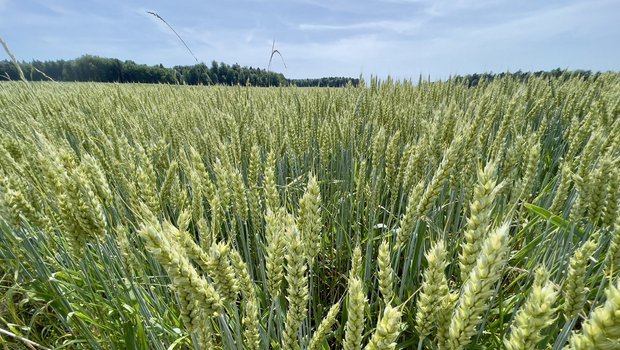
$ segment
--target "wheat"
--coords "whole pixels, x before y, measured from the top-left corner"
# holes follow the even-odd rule
[[[485,239],[481,252],[476,263],[462,289],[459,301],[450,324],[447,346],[450,349],[462,349],[469,344],[471,337],[476,333],[476,328],[480,323],[482,314],[488,306],[487,304],[489,300],[493,295],[493,286],[499,279],[501,275],[501,270],[506,260],[506,255],[508,248],[508,224],[504,224]]]
[[[446,250],[443,241],[437,241],[429,250],[426,254],[426,258],[428,265],[424,273],[424,278],[416,309],[416,328],[421,338],[428,336],[433,328],[438,324],[437,313],[445,299],[449,297],[449,292],[448,283],[444,271],[446,267]]]
[[[298,345],[298,334],[301,324],[305,317],[307,307],[308,293],[308,281],[306,259],[304,252],[303,241],[298,230],[295,226],[287,226],[286,237],[288,242],[287,246],[286,261],[286,280],[288,284],[287,293],[288,306],[282,343],[282,349],[295,349]]]
[[[570,348],[575,350],[588,349],[613,349],[619,346],[620,332],[620,282],[615,285],[610,284],[606,292],[607,299],[605,303],[594,310],[587,321],[583,325],[582,333],[574,333],[570,339]]]
[[[259,323],[260,319],[259,310],[259,304],[257,298],[255,284],[251,279],[248,270],[248,266],[243,260],[240,254],[235,250],[231,250],[230,254],[231,262],[239,279],[240,289],[244,299],[244,314],[242,319],[242,323],[245,331],[243,332],[245,349],[255,350],[260,348],[260,336]]]
[[[282,207],[275,213],[268,209],[265,219],[266,223],[266,234],[268,245],[266,249],[266,255],[267,289],[272,298],[276,297],[280,294],[281,284],[284,277],[284,269],[283,267],[285,256],[286,243],[284,238],[287,228],[292,225],[292,220]]]
[[[336,303],[331,307],[326,315],[317,328],[312,337],[308,346],[308,350],[318,350],[322,348],[325,339],[330,332],[336,320],[337,315],[340,310],[340,303]]]
[[[236,299],[239,288],[233,267],[230,262],[229,257],[230,248],[228,244],[222,242],[218,243],[213,243],[208,252],[204,257],[209,274],[213,280],[214,284],[218,286],[218,290],[223,299],[234,302]]]
[[[402,314],[399,310],[388,305],[385,309],[382,316],[378,322],[377,327],[368,344],[365,348],[367,350],[393,350],[396,345],[396,340],[400,332],[401,324],[401,318]]]
[[[586,275],[589,257],[594,251],[596,247],[596,243],[592,240],[588,240],[578,249],[570,260],[570,265],[567,276],[562,286],[562,288],[564,299],[563,309],[566,319],[573,319],[583,308],[586,302]]]
[[[474,196],[470,206],[470,215],[467,221],[467,228],[464,234],[464,241],[462,244],[462,251],[459,257],[459,264],[461,271],[461,280],[465,282],[475,264],[481,249],[481,245],[491,223],[491,212],[493,208],[495,198],[502,185],[497,184],[495,178],[495,167],[494,163],[489,163],[483,170],[478,172],[478,182],[474,190]]]
[[[363,331],[364,329],[364,310],[366,303],[366,299],[361,280],[357,277],[354,277],[349,280],[349,285],[347,301],[347,307],[348,317],[345,326],[345,337],[343,347],[346,350],[357,350],[361,349]]]
[[[298,226],[300,230],[304,244],[306,254],[311,265],[320,251],[322,244],[322,235],[321,206],[320,190],[315,176],[310,175],[308,184],[305,192],[299,203],[300,208],[299,211]]]
[[[540,271],[541,269],[536,273],[545,277],[538,277],[533,286],[530,294],[522,307],[517,313],[510,330],[510,336],[504,339],[504,344],[508,350],[527,349],[535,349],[544,336],[540,333],[544,328],[549,326],[555,321],[553,317],[555,311],[554,304],[558,295],[551,282],[545,281],[546,277],[546,271]]]
[[[275,169],[275,157],[273,152],[269,152],[267,159],[267,163],[265,167],[264,182],[264,188],[267,207],[271,209],[271,210],[275,210],[280,207],[280,199],[278,191],[276,187]]]
[[[381,294],[386,305],[389,305],[394,297],[393,284],[393,272],[390,261],[391,257],[391,252],[390,248],[389,243],[385,238],[380,245],[379,248],[377,259],[378,270],[377,273],[379,288]]]
[[[145,239],[147,248],[167,270],[173,283],[174,287],[178,292],[181,305],[183,320],[191,332],[204,333],[204,329],[209,328],[208,324],[208,318],[216,315],[222,311],[222,301],[219,295],[213,286],[204,279],[198,273],[181,251],[166,239],[163,232],[151,222],[142,227],[139,234]]]
[[[620,257],[619,181],[620,147],[620,76],[616,73],[577,73],[565,71],[537,75],[511,74],[453,78],[443,82],[420,79],[417,83],[374,78],[357,86],[315,89],[117,84],[0,82],[0,318],[11,331],[46,347],[123,348],[284,349],[410,349],[511,348],[597,348],[617,348],[614,313]],[[217,64],[208,74],[243,74],[235,68]],[[16,338],[2,339],[6,348],[23,348]],[[179,68],[178,74],[187,80],[198,72]],[[494,227],[511,217],[510,239],[507,226]]]

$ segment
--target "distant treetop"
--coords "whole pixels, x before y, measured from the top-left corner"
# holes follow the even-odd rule
[[[150,66],[143,64],[138,64],[130,60],[122,61],[118,59],[86,55],[76,59],[70,60],[37,61],[19,63],[26,79],[32,81],[44,81],[101,82],[178,84],[189,85],[209,85],[213,84],[226,85],[273,86],[322,87],[343,87],[349,84],[356,86],[360,84],[360,79],[344,77],[327,77],[315,79],[287,79],[283,74],[269,71],[264,69],[242,66],[236,64],[230,65],[213,61],[209,67],[204,63],[182,66],[178,65],[171,68],[165,68],[162,64]],[[568,71],[557,68],[549,71],[489,73],[462,75],[453,76],[448,79],[474,87],[483,82],[489,82],[497,78],[508,77],[521,81],[526,81],[531,77],[563,77],[567,78],[576,77],[587,79],[595,79],[602,73],[588,70],[578,70]],[[17,68],[11,61],[3,60],[0,64],[0,80],[19,80],[19,74]]]
[[[85,55],[79,58],[71,60],[62,60],[21,62],[19,64],[27,80],[34,81],[45,81],[102,82],[137,83],[149,83],[203,85],[217,84],[226,85],[275,86],[293,85],[302,87],[315,86],[342,87],[350,83],[354,85],[359,84],[359,79],[340,77],[332,77],[316,79],[287,79],[283,74],[252,67],[243,67],[238,64],[229,65],[213,61],[210,67],[203,63],[186,66],[175,66],[171,68],[167,68],[160,64],[152,66],[136,63],[130,60],[124,61],[117,59]],[[3,60],[0,64],[0,80],[19,80],[19,74],[17,68],[11,61]]]

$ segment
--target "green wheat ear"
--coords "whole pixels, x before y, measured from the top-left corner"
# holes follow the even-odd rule
[[[346,350],[357,350],[361,349],[365,320],[364,315],[364,311],[366,304],[366,297],[363,284],[360,278],[362,261],[361,250],[359,246],[356,246],[353,251],[351,264],[351,268],[349,274],[347,300],[347,309],[348,317],[345,326],[345,337],[343,347]]]
[[[231,250],[230,255],[232,265],[239,280],[240,289],[244,299],[243,307],[244,311],[242,322],[245,330],[243,334],[244,338],[244,345],[246,349],[256,350],[260,348],[261,337],[260,330],[260,321],[259,302],[257,298],[256,287],[249,274],[249,270],[248,266],[243,260],[239,252],[235,250]]]
[[[329,310],[327,314],[323,319],[319,325],[314,333],[308,346],[308,350],[318,350],[322,348],[325,340],[327,336],[332,330],[333,326],[337,320],[337,316],[340,310],[341,305],[340,302],[333,305]]]
[[[377,260],[378,269],[377,274],[380,292],[386,305],[389,305],[394,297],[394,278],[393,276],[394,272],[391,266],[391,252],[389,243],[387,239],[383,239],[380,245]]]
[[[0,44],[2,45],[4,50],[10,58],[12,62],[18,71],[21,80],[25,82],[27,81],[22,70],[20,65],[14,55],[9,48],[7,43],[0,37]]]
[[[574,319],[583,308],[587,300],[586,283],[586,275],[589,258],[596,248],[596,242],[590,239],[577,249],[570,261],[568,274],[563,284],[562,289],[564,296],[564,300],[563,309],[565,318],[568,320]]]
[[[548,281],[548,274],[543,268],[539,268],[536,272],[537,276],[530,294],[523,305],[517,313],[510,330],[510,336],[504,339],[504,344],[508,350],[523,350],[536,348],[543,338],[543,330],[551,325],[555,320],[554,315],[556,312],[555,304],[558,294],[554,289],[553,283]]]
[[[289,303],[287,311],[282,342],[282,349],[294,349],[298,347],[298,333],[303,321],[306,317],[308,297],[308,280],[306,258],[302,239],[297,227],[293,225],[286,228],[286,238],[288,242],[286,257],[286,280],[288,284],[287,291],[287,299]]]
[[[444,300],[449,297],[449,293],[448,282],[444,271],[447,265],[446,258],[446,250],[443,241],[437,241],[429,250],[426,254],[426,258],[428,265],[424,273],[424,278],[417,304],[415,317],[416,323],[416,329],[422,339],[427,336],[432,332],[430,331],[438,325],[438,312]]]
[[[479,257],[467,280],[462,288],[461,295],[450,325],[447,345],[448,349],[464,349],[470,342],[472,336],[477,332],[476,328],[482,320],[482,315],[488,307],[488,302],[494,294],[493,288],[501,276],[503,266],[506,262],[508,249],[508,232],[509,224],[505,223],[488,236],[485,240]]]
[[[378,322],[377,327],[365,349],[366,350],[392,350],[397,346],[396,342],[401,330],[401,321],[402,313],[396,308],[387,305],[384,310],[382,315]]]
[[[468,277],[471,270],[475,264],[481,249],[482,242],[485,238],[492,219],[491,215],[494,207],[494,200],[504,184],[497,184],[496,177],[496,165],[491,161],[483,170],[479,170],[478,175],[478,182],[475,187],[473,197],[470,206],[470,214],[467,220],[467,227],[463,235],[464,241],[461,246],[462,250],[459,256],[459,264],[461,271],[461,279],[464,283]]]
[[[620,337],[620,281],[615,284],[610,284],[605,293],[607,299],[604,304],[596,308],[584,324],[580,333],[574,333],[570,339],[570,344],[571,348],[576,350],[587,349],[610,349],[617,348]]]
[[[298,225],[304,242],[306,254],[311,265],[322,247],[322,230],[321,207],[321,202],[320,189],[315,175],[310,175],[306,190],[300,201],[299,210]]]

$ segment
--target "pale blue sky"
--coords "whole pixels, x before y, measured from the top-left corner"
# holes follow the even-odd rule
[[[545,70],[556,68],[603,70],[620,70],[620,0],[562,1],[416,0],[340,1],[296,0],[190,1],[50,0],[0,0],[0,33],[19,60],[73,58],[88,54],[134,60],[139,63],[173,65],[194,63],[193,59],[173,34],[146,11],[156,11],[175,28],[200,60],[209,64],[212,60],[266,68],[273,39],[286,60],[287,70],[278,59],[272,63],[272,69],[292,78],[334,76],[375,76],[417,79],[419,74],[443,79],[450,75],[492,71]],[[0,51],[0,60],[7,57]]]

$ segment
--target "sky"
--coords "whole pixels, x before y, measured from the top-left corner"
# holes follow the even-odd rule
[[[19,61],[70,59],[86,54],[167,66],[195,64],[195,60],[169,28],[146,11],[157,12],[176,30],[201,62],[215,61],[267,69],[273,41],[285,62],[275,56],[270,68],[290,78],[314,78],[328,76],[366,77],[373,76],[416,80],[420,74],[433,79],[444,79],[452,75],[487,72],[526,71],[561,69],[586,69],[595,71],[620,70],[620,0],[517,1],[505,0],[377,0],[373,1],[309,0],[240,0],[236,1],[182,0],[173,1],[155,0],[122,1],[118,0],[0,0],[0,37],[6,41]],[[0,60],[9,57],[1,50]]]

